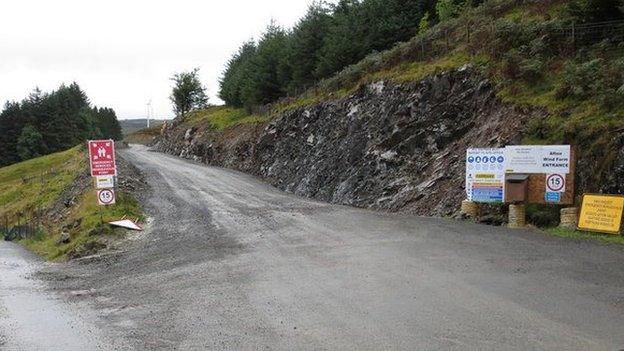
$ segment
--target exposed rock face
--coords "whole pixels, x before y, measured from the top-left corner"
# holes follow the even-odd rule
[[[400,85],[378,82],[364,87],[348,97],[286,112],[265,125],[236,127],[221,133],[204,128],[192,129],[179,120],[169,125],[157,146],[159,150],[215,165],[233,168],[260,176],[279,188],[301,195],[335,203],[428,215],[449,215],[456,212],[464,198],[464,155],[467,147],[495,147],[519,141],[526,121],[532,115],[502,104],[496,97],[489,81],[473,68],[465,67],[456,71],[439,74],[421,82]]]

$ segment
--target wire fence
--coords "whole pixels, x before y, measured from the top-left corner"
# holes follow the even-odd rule
[[[43,228],[45,215],[45,210],[39,201],[16,212],[6,212],[0,216],[0,238],[9,241],[22,239],[39,235],[43,232]],[[47,185],[49,176],[60,174],[54,167],[47,171],[30,177],[21,177],[22,184],[31,184],[36,182],[40,183],[41,189]]]
[[[43,211],[28,211],[26,212],[20,212],[12,215],[6,214],[0,218],[3,221],[0,224],[0,236],[3,236],[6,241],[20,240],[21,239],[37,236],[43,233]]]
[[[618,21],[611,21],[577,24],[546,23],[532,26],[509,23],[492,23],[488,26],[477,26],[468,22],[461,30],[443,29],[419,40],[420,51],[419,60],[428,60],[447,53],[455,48],[451,43],[466,43],[474,54],[486,48],[493,50],[500,49],[492,43],[499,42],[503,44],[513,45],[517,42],[525,42],[537,39],[541,40],[557,53],[574,53],[587,46],[603,42],[611,44],[624,43],[624,20]],[[494,56],[499,55],[506,50],[499,50],[499,52],[488,52]],[[622,46],[612,45],[610,49],[622,50]]]
[[[613,50],[624,51],[624,45],[616,45],[624,42],[624,20],[580,24],[544,23],[532,25],[518,24],[511,22],[493,22],[489,24],[478,22],[451,23],[415,37],[410,41],[398,44],[390,50],[371,54],[359,62],[345,68],[334,76],[320,81],[308,88],[296,91],[288,98],[293,99],[301,93],[314,94],[351,88],[367,75],[392,69],[401,63],[425,62],[448,55],[458,48],[462,48],[472,55],[486,54],[494,58],[499,58],[510,49],[528,45],[537,38],[537,45],[543,45],[550,55],[564,54],[568,55],[578,53],[589,45],[605,42],[611,44],[605,46],[605,50]]]

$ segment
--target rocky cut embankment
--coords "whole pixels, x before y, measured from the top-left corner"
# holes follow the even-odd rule
[[[300,195],[334,203],[427,215],[451,215],[457,212],[464,195],[464,155],[467,147],[496,147],[519,142],[527,120],[536,117],[537,112],[522,111],[498,101],[491,83],[475,68],[467,65],[457,70],[438,74],[416,83],[395,84],[382,81],[362,87],[349,96],[285,112],[264,125],[240,125],[221,132],[214,131],[207,126],[189,126],[180,118],[166,127],[156,149],[161,151],[213,165],[228,167],[259,176],[279,188]]]

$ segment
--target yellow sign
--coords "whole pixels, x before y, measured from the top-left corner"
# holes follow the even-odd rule
[[[579,218],[578,228],[583,230],[610,233],[611,234],[619,234],[621,225],[622,215],[624,208],[624,195],[603,195],[585,194],[583,197],[581,211]]]

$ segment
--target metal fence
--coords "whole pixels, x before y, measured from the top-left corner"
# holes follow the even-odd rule
[[[468,20],[461,23],[452,22],[416,37],[389,50],[371,54],[359,62],[345,68],[334,76],[320,81],[303,91],[298,91],[289,98],[295,97],[300,93],[317,94],[351,87],[367,75],[386,70],[390,70],[397,65],[407,62],[424,62],[439,58],[452,52],[459,46],[464,48],[472,55],[485,54],[499,59],[510,47],[525,45],[536,39],[541,39],[542,45],[547,45],[550,54],[573,54],[590,45],[602,42],[613,44],[624,43],[624,21],[613,21],[579,24],[543,23],[532,26],[510,22],[493,22],[488,25],[480,22],[472,22]],[[607,45],[608,50],[624,50],[624,45]]]
[[[488,26],[467,23],[462,26],[444,28],[416,40],[419,51],[417,60],[424,61],[443,55],[453,50],[455,46],[450,43],[466,43],[473,53],[478,53],[484,47],[497,48],[491,44],[495,41],[511,41],[515,40],[524,41],[528,38],[533,39],[541,39],[557,52],[566,53],[575,52],[589,45],[605,42],[612,44],[624,42],[624,20],[611,21],[577,24],[544,23],[530,26],[510,22],[506,23],[492,23]],[[612,46],[616,49],[623,49],[622,47]],[[495,56],[500,53],[489,53]]]
[[[43,231],[43,225],[44,211],[40,209],[31,210],[12,214],[6,214],[0,217],[2,223],[0,223],[0,238],[3,237],[7,241],[17,240],[40,235]]]

